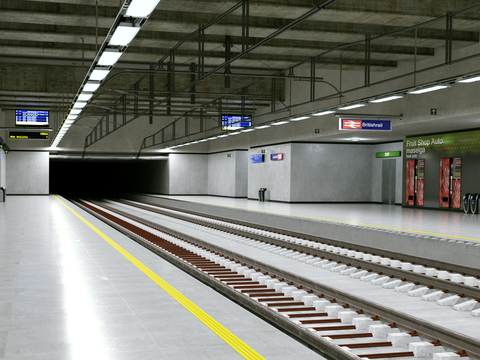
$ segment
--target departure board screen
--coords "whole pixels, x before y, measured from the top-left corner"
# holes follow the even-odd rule
[[[16,110],[16,125],[25,126],[49,126],[49,111],[25,110]]]
[[[222,130],[239,130],[242,128],[248,127],[252,126],[252,120],[251,116],[247,115],[248,116],[234,115],[222,115]]]

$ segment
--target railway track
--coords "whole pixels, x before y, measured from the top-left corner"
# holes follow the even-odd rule
[[[480,295],[474,269],[461,269],[469,271],[461,274],[447,270],[431,268],[438,272],[433,277],[428,264],[407,266],[407,261],[343,247],[309,238],[304,238],[291,234],[281,234],[265,229],[230,222],[226,219],[203,217],[198,214],[131,202],[97,204],[79,200],[78,205],[217,290],[320,352],[337,359],[380,358],[392,358],[451,359],[461,357],[480,358],[480,344],[478,340],[388,307],[380,305],[284,269],[191,236],[186,232],[175,230],[146,219],[128,208],[157,214],[171,219],[191,228],[222,234],[229,240],[296,261],[300,263],[342,275],[404,294],[398,296],[417,295],[425,300],[436,301],[450,311],[457,305],[457,310],[469,311],[475,316]],[[442,271],[448,271],[449,277],[442,278]],[[423,266],[424,270],[413,266]]]

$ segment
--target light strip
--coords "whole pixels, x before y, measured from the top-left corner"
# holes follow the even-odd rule
[[[369,101],[372,103],[381,103],[394,100],[403,98],[405,96],[401,95],[391,95],[393,96],[382,97],[384,98],[379,98]]]
[[[325,110],[327,111],[322,111],[317,113],[311,114],[314,116],[322,116],[335,113],[337,111],[333,110]]]
[[[367,105],[363,103],[358,103],[360,104],[355,104],[343,106],[344,107],[339,107],[338,110],[347,110],[363,107]]]
[[[283,120],[285,121],[281,121],[273,123],[271,124],[276,126],[278,125],[281,125],[286,124],[290,122],[289,120]]]
[[[411,94],[421,94],[438,90],[445,89],[449,87],[449,85],[442,85],[438,84],[440,85],[434,85],[422,88],[412,90],[407,93]]]
[[[474,76],[462,78],[461,80],[457,80],[458,83],[470,83],[480,81],[480,75],[474,75]]]
[[[105,79],[108,75],[110,71],[111,70],[107,67],[96,67],[92,72],[90,75],[89,80],[101,81]]]
[[[305,120],[311,118],[308,116],[302,116],[293,118],[289,119],[292,121],[298,121]]]
[[[126,12],[126,16],[133,17],[147,17],[153,12],[160,1],[161,0],[133,0],[130,4]]]
[[[78,100],[81,101],[86,101],[90,100],[93,96],[93,93],[82,93],[78,96]]]
[[[257,129],[263,129],[271,127],[271,124],[263,124],[265,125],[260,125],[254,128]]]
[[[123,54],[123,53],[116,50],[110,49],[106,49],[99,59],[97,64],[101,66],[114,66]]]
[[[135,37],[139,31],[141,27],[128,23],[120,23],[118,27],[117,27],[109,41],[109,45],[116,46],[127,46]]]
[[[100,86],[100,82],[88,81],[85,85],[83,89],[86,92],[95,92]]]

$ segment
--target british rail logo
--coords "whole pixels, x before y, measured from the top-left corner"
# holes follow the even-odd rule
[[[362,120],[348,120],[342,119],[342,129],[362,129]]]

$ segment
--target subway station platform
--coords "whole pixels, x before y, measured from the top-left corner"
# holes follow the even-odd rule
[[[176,359],[241,359],[243,354],[253,359],[322,359],[322,357],[152,253],[60,197],[48,196],[8,196],[6,202],[0,204],[0,359],[70,360],[77,359],[121,360],[126,359]]]

